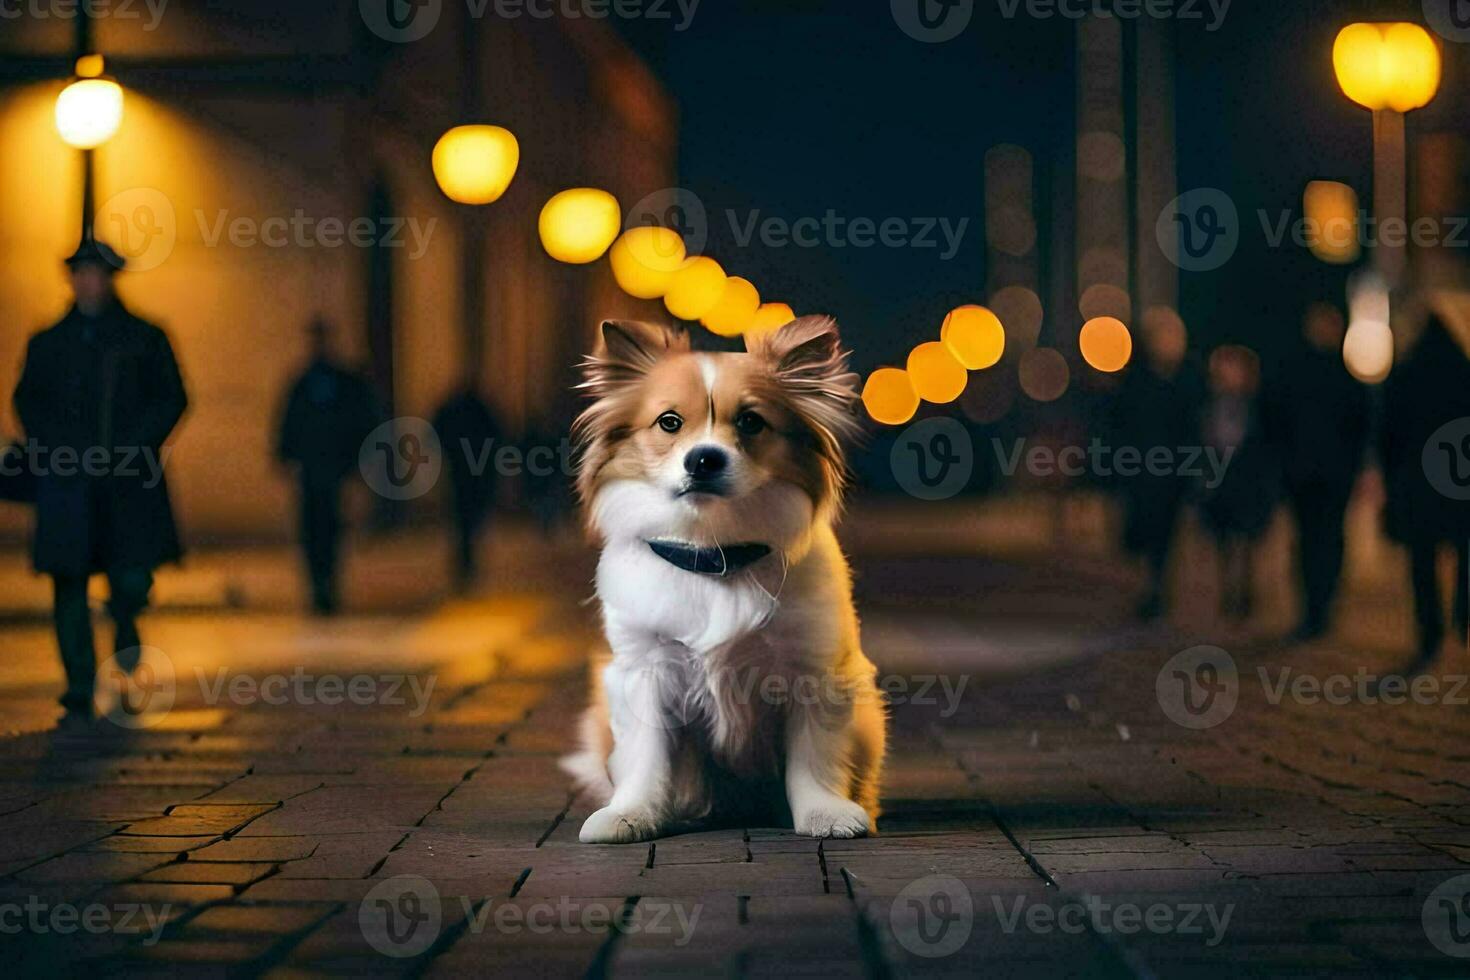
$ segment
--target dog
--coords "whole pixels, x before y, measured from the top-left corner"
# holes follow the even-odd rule
[[[604,322],[598,351],[584,361],[582,388],[592,401],[573,426],[579,454],[576,486],[601,549],[595,584],[608,647],[594,665],[593,699],[580,725],[580,750],[562,760],[563,767],[600,806],[579,830],[583,843],[629,843],[700,826],[780,820],[809,837],[852,837],[875,833],[887,723],[872,664],[862,653],[849,569],[832,529],[848,476],[843,444],[857,432],[855,381],[832,318],[804,316],[776,330],[747,335],[745,353],[695,353],[682,329],[625,321]]]

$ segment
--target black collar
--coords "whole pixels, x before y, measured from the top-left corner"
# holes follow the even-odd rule
[[[772,550],[768,545],[754,543],[732,545],[721,547],[700,547],[670,542],[653,540],[646,542],[654,554],[678,568],[695,573],[723,576],[741,571],[768,555]]]

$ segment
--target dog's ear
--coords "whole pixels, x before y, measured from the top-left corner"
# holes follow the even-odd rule
[[[666,353],[690,350],[688,331],[663,325],[629,320],[607,320],[601,324],[601,343],[597,354],[599,358],[633,367],[651,364]]]
[[[859,379],[847,369],[848,352],[842,349],[836,321],[828,316],[804,316],[774,330],[745,335],[747,351],[765,359],[775,374],[785,382],[843,402],[844,406],[850,405]]]

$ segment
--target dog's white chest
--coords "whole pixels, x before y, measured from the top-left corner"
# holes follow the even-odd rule
[[[653,554],[641,541],[605,549],[598,565],[597,589],[611,633],[642,634],[677,642],[699,654],[722,648],[767,626],[779,608],[779,601],[753,571],[725,577],[694,573],[679,569]]]

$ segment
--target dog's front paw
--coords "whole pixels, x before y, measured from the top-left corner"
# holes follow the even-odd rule
[[[793,815],[796,833],[819,838],[852,838],[868,835],[870,827],[869,816],[864,808],[856,803],[837,796],[830,796],[798,809]]]
[[[640,809],[620,810],[608,805],[587,817],[580,830],[579,839],[582,843],[620,844],[649,840],[659,836],[660,826],[652,812]]]

